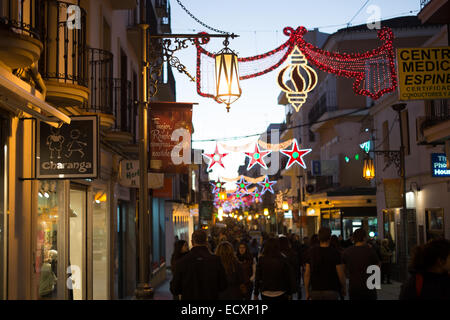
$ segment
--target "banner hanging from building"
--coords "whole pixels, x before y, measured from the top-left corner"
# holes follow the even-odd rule
[[[152,171],[171,173],[187,173],[189,164],[191,160],[191,145],[192,123],[192,103],[158,102],[150,102],[150,120],[149,124],[150,140],[150,167]]]
[[[38,119],[36,129],[36,178],[55,179],[86,178],[97,178],[98,174],[99,155],[98,144],[99,137],[98,128],[99,125],[97,116],[77,116],[71,118],[71,124],[63,124],[59,129],[39,120]]]
[[[428,48],[397,48],[398,87],[400,100],[446,99],[450,98],[450,47],[432,47]]]

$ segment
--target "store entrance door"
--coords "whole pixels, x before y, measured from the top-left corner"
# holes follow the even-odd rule
[[[86,237],[87,231],[86,224],[87,202],[87,188],[81,185],[71,184],[70,189],[69,223],[69,250],[68,273],[72,280],[72,289],[69,285],[69,299],[78,300],[83,300],[87,299],[86,281],[87,271],[86,273],[87,267]]]
[[[117,290],[118,298],[122,299],[126,298],[127,293],[126,282],[127,277],[126,252],[126,242],[127,218],[128,202],[124,201],[118,201],[117,210],[117,247],[116,245],[117,250],[116,254],[117,264]]]

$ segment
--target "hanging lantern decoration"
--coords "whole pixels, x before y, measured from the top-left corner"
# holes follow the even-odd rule
[[[290,64],[281,70],[278,75],[278,83],[282,91],[286,92],[289,103],[294,107],[297,113],[307,98],[307,94],[316,86],[318,77],[315,71],[308,65],[305,57],[299,49],[296,47],[290,55],[291,64]],[[289,79],[285,81],[284,76],[288,69],[291,69]],[[304,74],[307,78],[307,82],[306,80]],[[302,69],[304,75],[302,75]]]
[[[230,105],[238,99],[241,95],[242,91],[239,84],[238,57],[232,50],[228,48],[228,41],[227,38],[224,42],[225,48],[215,55],[215,69],[216,91],[215,99],[220,103],[225,103],[227,111],[229,113]]]
[[[368,158],[364,160],[363,173],[363,177],[368,180],[370,181],[371,180],[375,177],[375,172],[373,159]]]

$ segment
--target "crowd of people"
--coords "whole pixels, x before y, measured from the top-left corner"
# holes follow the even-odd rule
[[[323,227],[313,237],[300,239],[297,234],[278,235],[263,233],[253,238],[243,227],[234,226],[226,229],[211,229],[209,237],[205,230],[196,230],[192,236],[192,247],[190,251],[186,241],[180,239],[176,243],[171,261],[172,279],[169,286],[175,300],[291,300],[295,298],[299,300],[344,300],[347,296],[351,300],[376,300],[380,285],[369,270],[371,266],[381,270],[381,283],[391,283],[391,269],[394,244],[390,238],[379,242],[368,238],[367,233],[363,228],[355,230],[350,241],[332,235],[329,228]],[[450,299],[450,241],[443,239],[431,241],[425,245],[416,247],[411,262],[411,277],[402,285],[399,299]]]

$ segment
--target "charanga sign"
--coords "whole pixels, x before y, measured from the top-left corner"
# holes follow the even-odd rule
[[[400,100],[446,99],[450,97],[450,47],[434,47],[430,48],[401,48],[397,49],[398,87]]]
[[[64,124],[59,128],[53,127],[42,121],[38,121],[36,137],[37,141],[36,148],[36,178],[66,179],[71,178],[96,178],[98,174],[98,120],[97,116],[78,116],[71,118],[71,124]]]

